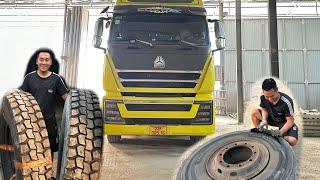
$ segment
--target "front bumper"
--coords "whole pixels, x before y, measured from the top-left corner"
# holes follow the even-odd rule
[[[104,130],[105,134],[110,135],[165,135],[179,135],[204,136],[215,133],[215,120],[214,105],[212,100],[206,101],[193,101],[188,103],[181,101],[174,100],[166,104],[162,100],[162,104],[146,104],[144,100],[139,103],[124,103],[123,101],[109,100],[104,100]],[[156,101],[152,101],[159,103],[159,99]]]
[[[108,135],[157,135],[153,134],[151,129],[154,127],[165,127],[166,129],[166,133],[164,134],[157,134],[159,135],[166,135],[170,136],[171,135],[175,136],[177,135],[186,136],[184,135],[193,136],[204,136],[212,134],[215,132],[215,126],[214,124],[210,125],[166,125],[168,126],[162,125],[127,125],[109,124],[105,124],[104,127],[104,133]]]

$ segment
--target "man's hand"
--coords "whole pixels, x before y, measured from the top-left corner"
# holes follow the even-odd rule
[[[265,128],[266,130],[268,127],[268,122],[266,120],[262,120],[264,121],[260,122],[259,126],[258,124],[258,129],[261,130]]]
[[[68,93],[66,93],[62,95],[61,98],[65,101],[67,99]]]
[[[274,136],[281,136],[281,133],[279,129],[272,129],[271,131],[271,135]]]

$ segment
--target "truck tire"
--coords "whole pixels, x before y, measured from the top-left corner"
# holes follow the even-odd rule
[[[62,180],[67,179],[75,179],[94,180],[99,179],[101,165],[102,155],[103,134],[102,129],[103,124],[99,102],[97,95],[91,91],[87,90],[71,90],[65,103],[61,125],[61,129],[59,143],[58,161],[57,178]]]
[[[33,96],[31,94],[17,90],[13,90],[6,93],[2,100],[1,108],[0,129],[0,143],[3,147],[7,147],[9,149],[0,151],[1,163],[4,179],[8,179],[12,178],[19,179],[52,179],[52,164],[50,144],[46,127],[40,108]]]
[[[121,136],[119,135],[107,135],[108,142],[111,143],[119,143],[121,140]]]
[[[192,143],[196,143],[200,141],[206,137],[204,136],[190,136],[190,140]]]
[[[256,179],[289,180],[296,179],[296,161],[294,152],[288,143],[282,138],[275,138],[264,134],[246,131],[239,131],[237,132],[230,133],[211,139],[206,140],[193,148],[196,148],[188,153],[190,154],[185,154],[185,158],[182,162],[176,174],[175,179],[180,180],[195,180],[218,179]]]

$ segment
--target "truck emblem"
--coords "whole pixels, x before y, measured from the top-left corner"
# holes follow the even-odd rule
[[[154,61],[154,68],[157,69],[164,69],[165,67],[165,61],[163,57],[161,56],[157,56]]]

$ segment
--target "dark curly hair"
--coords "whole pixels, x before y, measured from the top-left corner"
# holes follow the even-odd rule
[[[32,56],[31,56],[27,65],[26,72],[25,70],[25,75],[26,75],[31,72],[36,71],[38,68],[37,64],[36,64],[39,53],[44,52],[49,53],[52,60],[52,65],[50,67],[49,71],[53,72],[57,74],[59,74],[59,67],[60,67],[59,63],[56,58],[54,53],[53,50],[52,50],[48,48],[41,48],[37,50],[36,50]]]

